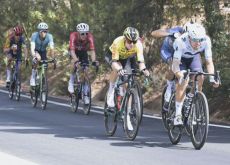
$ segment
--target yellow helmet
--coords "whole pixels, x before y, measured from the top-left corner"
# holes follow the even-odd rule
[[[137,41],[139,38],[139,33],[137,29],[132,27],[128,27],[124,30],[123,34],[128,40],[133,41]]]

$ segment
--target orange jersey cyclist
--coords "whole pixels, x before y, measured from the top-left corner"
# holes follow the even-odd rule
[[[125,70],[130,69],[134,69],[138,66],[136,65],[138,62],[139,69],[143,72],[145,76],[149,76],[149,72],[146,68],[144,60],[143,51],[143,47],[142,43],[140,39],[138,30],[132,27],[127,27],[124,31],[123,36],[120,36],[115,39],[109,49],[105,57],[106,62],[110,64],[112,68],[112,71],[110,75],[110,81],[108,93],[107,102],[108,107],[112,109],[115,107],[114,98],[114,92],[115,82],[119,74],[120,75],[124,75]]]

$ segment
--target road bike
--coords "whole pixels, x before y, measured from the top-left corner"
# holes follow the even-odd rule
[[[36,107],[38,99],[39,96],[40,98],[41,106],[44,111],[46,109],[48,93],[47,73],[48,63],[53,63],[54,65],[54,69],[56,69],[56,60],[54,59],[50,59],[52,60],[43,60],[39,61],[38,67],[37,67],[35,75],[35,86],[31,86],[30,89],[31,98],[31,102],[34,108],[35,107]]]
[[[206,141],[208,133],[209,123],[209,109],[207,99],[204,93],[200,91],[198,91],[198,79],[197,81],[198,76],[215,76],[215,80],[219,82],[220,82],[220,78],[218,70],[215,74],[211,74],[203,72],[190,72],[189,70],[186,72],[188,77],[190,75],[194,76],[194,82],[192,79],[189,83],[186,89],[186,98],[185,98],[182,110],[182,117],[183,125],[181,126],[175,126],[173,120],[174,122],[175,114],[175,92],[173,92],[169,102],[169,109],[167,113],[166,114],[165,120],[166,128],[168,128],[168,132],[169,138],[172,144],[178,144],[182,136],[183,131],[185,131],[190,137],[194,148],[198,150],[202,148]],[[188,104],[189,100],[187,99],[191,98],[190,102],[191,101],[189,105]]]
[[[140,123],[141,115],[141,111],[140,98],[138,94],[137,88],[134,86],[135,84],[134,78],[137,73],[125,73],[125,75],[123,76],[119,76],[116,81],[115,83],[114,96],[115,105],[114,109],[111,109],[107,104],[107,98],[108,92],[107,92],[105,100],[104,113],[104,122],[106,130],[106,134],[109,136],[113,136],[116,131],[118,121],[121,121],[123,124],[123,128],[125,132],[128,139],[133,140],[135,139],[138,133],[138,131]],[[120,88],[123,84],[127,84],[127,86],[123,96],[120,95]]]

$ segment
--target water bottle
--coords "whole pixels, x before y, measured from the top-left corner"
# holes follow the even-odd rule
[[[187,117],[188,117],[190,110],[192,102],[192,101],[194,94],[190,93],[189,92],[186,96],[184,104],[184,116]]]

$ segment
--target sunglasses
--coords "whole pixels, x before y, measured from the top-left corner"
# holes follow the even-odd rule
[[[44,31],[40,31],[40,33],[47,33],[49,31],[46,30],[42,30]]]
[[[135,44],[138,42],[136,41],[132,41],[126,38],[127,43],[130,44],[132,43]]]
[[[190,38],[192,42],[200,42],[198,43],[205,41],[205,39],[203,38],[198,39],[196,38]]]
[[[88,33],[80,33],[81,36],[88,35]]]

